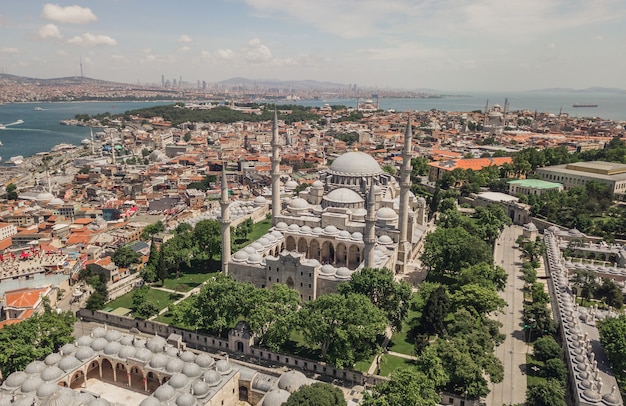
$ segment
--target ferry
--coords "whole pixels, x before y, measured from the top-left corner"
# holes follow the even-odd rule
[[[598,104],[585,104],[578,103],[573,105],[573,107],[577,108],[578,107],[588,107],[586,108],[593,107],[598,107]]]
[[[43,108],[42,108],[38,106],[34,108],[33,107],[33,111],[43,111]]]

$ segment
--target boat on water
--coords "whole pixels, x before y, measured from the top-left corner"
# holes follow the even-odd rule
[[[573,104],[573,107],[598,107],[598,104],[592,104],[576,103],[578,104]]]
[[[24,161],[24,157],[20,155],[16,156],[14,156],[9,159],[9,162],[17,166],[22,164]]]
[[[34,108],[33,107],[33,111],[43,111],[43,108],[42,108],[38,106]]]

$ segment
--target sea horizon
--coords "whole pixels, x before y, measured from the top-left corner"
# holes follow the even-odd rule
[[[9,103],[0,105],[0,124],[9,124],[19,120],[24,120],[23,124],[8,126],[0,131],[0,155],[3,159],[0,164],[5,163],[10,157],[19,155],[29,157],[41,152],[48,152],[53,146],[63,143],[79,145],[82,139],[89,138],[89,127],[67,126],[59,124],[60,120],[72,119],[78,114],[87,114],[92,115],[105,113],[118,114],[151,106],[176,103],[175,100],[141,101],[89,101]],[[424,111],[434,109],[444,111],[467,112],[484,109],[487,101],[491,107],[495,104],[503,106],[507,98],[512,112],[526,110],[558,114],[561,111],[575,117],[601,118],[620,122],[626,120],[626,95],[606,93],[538,92],[477,92],[473,94],[464,94],[460,91],[458,95],[449,95],[436,98],[380,98],[379,105],[382,110],[411,111]],[[356,98],[349,99],[308,99],[275,101],[280,103],[319,107],[326,103],[356,107]],[[597,107],[572,107],[577,104],[597,104]],[[363,96],[360,100],[366,100],[368,96]],[[35,106],[42,110],[35,111]]]

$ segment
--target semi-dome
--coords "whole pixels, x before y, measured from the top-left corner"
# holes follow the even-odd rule
[[[356,204],[363,203],[364,199],[356,192],[350,189],[344,188],[339,188],[332,191],[323,197],[324,200],[331,203],[352,204]]]
[[[329,169],[331,173],[342,175],[367,176],[379,175],[383,172],[379,165],[373,157],[363,152],[354,151],[343,154],[333,161]]]
[[[305,209],[309,207],[309,203],[305,200],[301,198],[294,198],[290,203],[288,207],[291,209]]]

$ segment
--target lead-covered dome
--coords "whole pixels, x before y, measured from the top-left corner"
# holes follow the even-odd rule
[[[356,192],[350,189],[344,188],[339,188],[332,191],[322,198],[329,203],[352,204],[359,204],[364,202],[364,199]]]
[[[330,166],[329,171],[334,174],[341,175],[366,176],[372,176],[381,174],[383,172],[376,160],[369,155],[363,152],[353,151],[344,154],[338,157]]]

